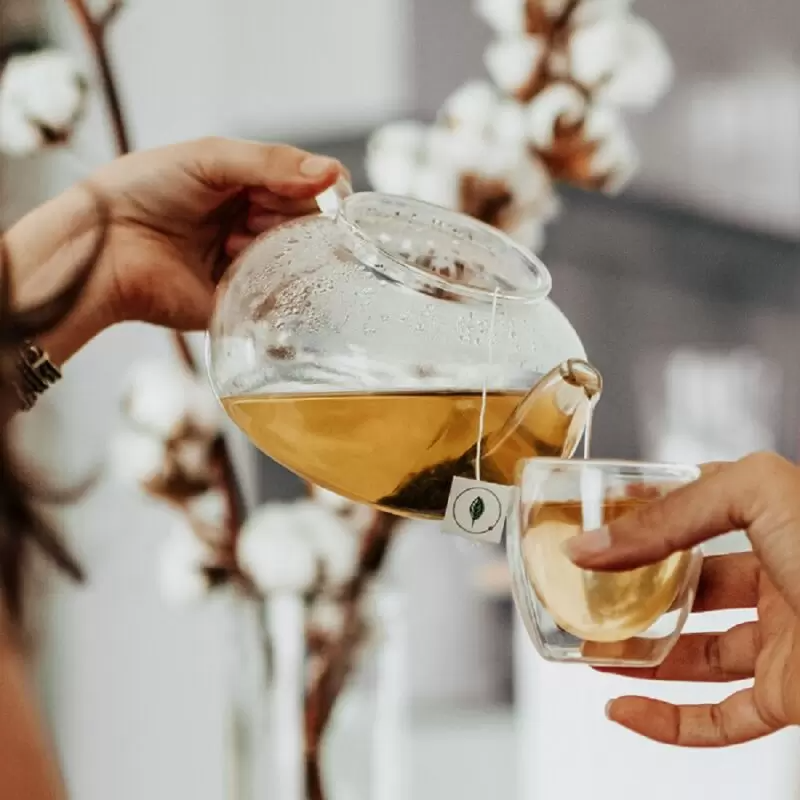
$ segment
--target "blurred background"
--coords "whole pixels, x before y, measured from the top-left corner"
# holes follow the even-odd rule
[[[662,32],[677,65],[676,85],[656,109],[631,121],[643,166],[633,185],[618,199],[564,190],[565,212],[551,228],[543,256],[554,277],[553,297],[576,326],[607,383],[594,434],[597,455],[698,460],[731,458],[765,447],[796,459],[800,423],[800,125],[800,6],[793,0],[703,0],[688,4],[636,0],[636,10]],[[623,690],[617,679],[539,664],[516,625],[501,561],[419,524],[404,532],[392,555],[391,576],[406,598],[412,707],[411,784],[415,800],[438,797],[555,799],[590,791],[599,800],[706,796],[705,781],[716,781],[728,798],[800,799],[800,741],[793,732],[726,753],[681,753],[651,746],[604,726],[604,701]],[[112,32],[113,53],[136,147],[148,147],[208,134],[288,141],[342,157],[362,189],[365,138],[376,125],[401,117],[431,118],[449,92],[469,78],[483,76],[482,53],[491,33],[463,0],[131,0]],[[43,584],[37,633],[39,686],[75,800],[159,800],[177,797],[211,800],[228,798],[225,768],[227,682],[224,609],[211,603],[185,612],[166,608],[156,585],[154,562],[167,513],[128,489],[105,482],[76,507],[59,512],[59,521],[90,571],[90,584],[80,590],[49,577]],[[118,416],[119,385],[132,360],[169,352],[169,342],[160,331],[132,326],[110,332],[71,362],[67,378],[22,429],[32,457],[60,481],[79,477],[101,461]],[[67,185],[111,155],[102,112],[96,103],[72,153],[3,165],[6,221]],[[79,34],[60,0],[5,0],[2,37],[32,33],[84,52]],[[295,481],[232,434],[249,496],[253,502],[296,494]],[[715,696],[678,686],[670,696]],[[726,549],[744,546],[739,536],[718,545]]]

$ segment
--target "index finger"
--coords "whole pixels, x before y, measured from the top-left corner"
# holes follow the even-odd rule
[[[775,454],[764,453],[751,456],[734,463],[713,468],[695,482],[683,487],[612,522],[605,528],[574,537],[566,544],[569,557],[581,568],[596,570],[628,570],[659,561],[678,551],[685,551],[715,536],[742,529],[747,531],[759,559],[778,588],[793,587],[790,594],[796,595],[800,571],[800,469]]]

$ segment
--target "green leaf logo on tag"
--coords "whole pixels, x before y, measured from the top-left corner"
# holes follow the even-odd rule
[[[461,491],[452,503],[452,519],[460,530],[466,533],[478,536],[482,536],[491,531],[502,522],[504,513],[502,502],[496,493],[485,484],[477,484]]]
[[[483,500],[479,495],[471,503],[469,509],[470,514],[473,525],[479,520],[484,513],[485,509],[485,504]]]

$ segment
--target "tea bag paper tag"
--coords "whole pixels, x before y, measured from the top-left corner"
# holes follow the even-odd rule
[[[516,487],[503,485],[460,477],[455,477],[452,482],[445,516],[442,525],[443,532],[459,535],[477,542],[500,544],[507,521],[513,509],[516,498]]]

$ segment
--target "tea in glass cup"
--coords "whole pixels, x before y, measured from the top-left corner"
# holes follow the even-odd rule
[[[660,562],[624,572],[596,572],[580,569],[568,558],[563,545],[574,536],[602,526],[700,477],[698,467],[618,461],[535,458],[522,462],[518,468],[519,505],[506,537],[515,599],[528,632],[541,655],[551,661],[584,663],[599,666],[653,667],[664,660],[680,634],[693,604],[699,578],[702,556],[699,549],[676,553]]]

